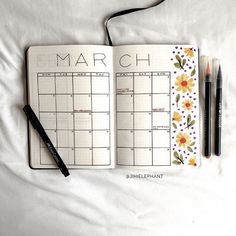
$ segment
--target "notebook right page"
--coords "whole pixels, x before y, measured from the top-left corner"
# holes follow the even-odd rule
[[[199,101],[198,68],[198,48],[192,45],[127,45],[114,47],[114,63],[116,94],[116,139],[117,153],[116,164],[120,166],[143,166],[147,167],[166,166],[166,167],[187,165],[198,166],[200,161],[199,144]]]

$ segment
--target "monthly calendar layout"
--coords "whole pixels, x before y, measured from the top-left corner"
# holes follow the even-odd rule
[[[69,168],[80,168],[103,169],[120,167],[158,169],[167,169],[183,165],[190,166],[199,166],[200,162],[199,141],[199,101],[198,72],[198,52],[197,47],[190,45],[125,45],[112,47],[101,45],[60,45],[56,46],[37,46],[29,48],[27,55],[28,102],[39,119],[59,154]],[[31,168],[58,168],[54,160],[32,125],[29,125],[29,144],[30,164]]]
[[[171,136],[170,132],[171,120],[171,100],[170,92],[171,84],[171,73],[167,71],[154,72],[138,72],[116,73],[116,101],[117,113],[116,117],[117,131],[117,165],[140,166],[167,166],[171,165]]]
[[[100,165],[105,166],[111,164],[111,160],[110,108],[110,101],[109,97],[110,93],[110,74],[107,72],[63,72],[48,73],[37,73],[38,97],[39,118],[49,137],[52,141],[58,152],[67,165],[92,166]],[[40,165],[49,165],[54,163],[43,143],[40,143]]]

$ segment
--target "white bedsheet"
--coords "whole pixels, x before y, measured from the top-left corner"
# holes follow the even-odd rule
[[[31,170],[28,165],[27,140],[27,127],[26,118],[21,109],[26,102],[25,82],[26,80],[24,51],[31,45],[66,44],[104,44],[103,18],[116,11],[132,7],[143,7],[155,2],[138,0],[95,0],[39,0],[0,0],[0,6],[0,236],[33,236],[37,235],[52,236],[95,235],[100,236],[143,235],[235,235],[236,185],[236,159],[235,155],[236,135],[236,72],[235,68],[236,46],[236,4],[234,0],[181,0],[168,0],[158,7],[113,19],[109,26],[114,44],[152,43],[189,43],[198,45],[201,53],[221,59],[224,72],[223,140],[222,138],[223,154],[220,158],[214,156],[208,160],[202,157],[202,165],[199,169],[192,168],[174,172],[152,172],[156,174],[163,174],[163,179],[127,179],[126,175],[131,173],[144,174],[151,173],[147,171],[113,170],[79,170],[71,171],[71,176],[65,179],[58,170]]]

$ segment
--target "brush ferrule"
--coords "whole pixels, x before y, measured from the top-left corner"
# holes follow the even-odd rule
[[[205,77],[205,82],[211,82],[212,81],[210,73],[209,75],[208,73]]]

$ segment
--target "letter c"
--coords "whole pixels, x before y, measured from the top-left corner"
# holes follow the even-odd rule
[[[131,63],[127,64],[125,64],[123,63],[123,59],[126,57],[130,57],[128,58],[132,57],[128,54],[125,54],[121,56],[119,62],[120,66],[123,67],[127,67],[131,66]]]

